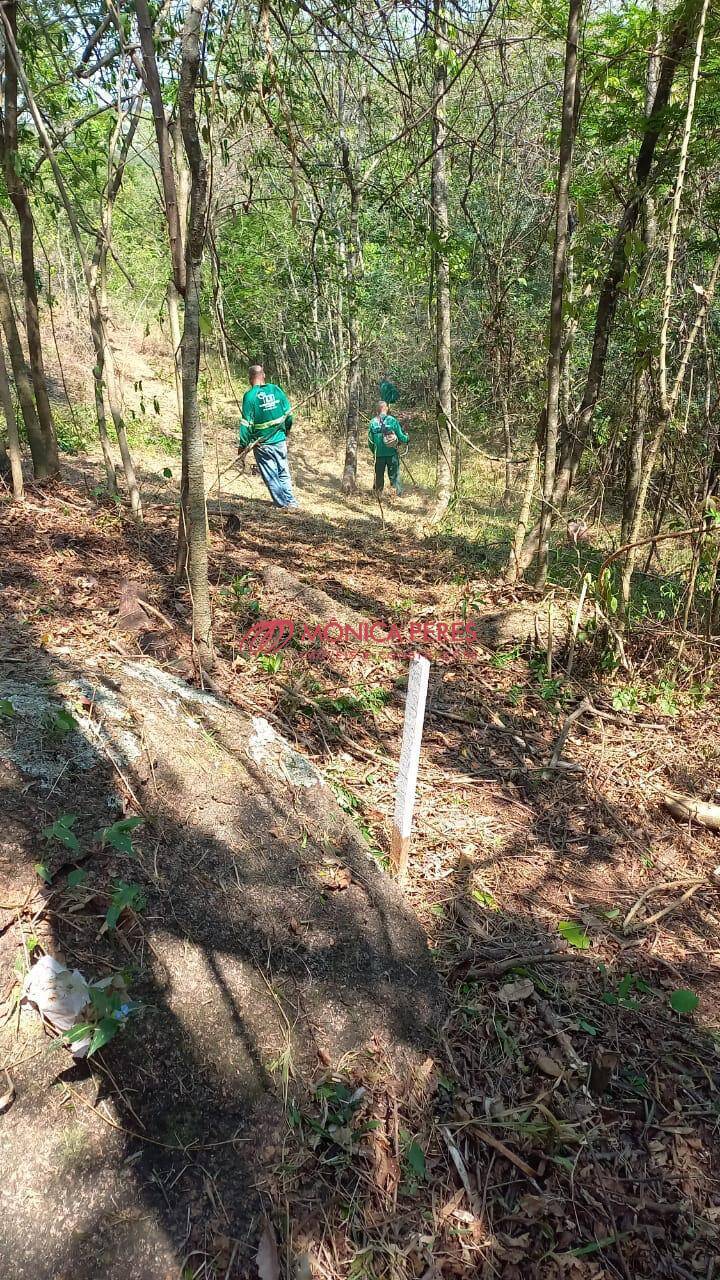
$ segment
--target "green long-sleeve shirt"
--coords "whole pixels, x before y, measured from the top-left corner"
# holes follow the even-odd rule
[[[242,405],[242,414],[239,427],[239,443],[241,448],[251,444],[260,443],[274,444],[284,440],[292,425],[293,420],[290,402],[282,388],[274,384],[264,384],[251,387],[244,395]]]
[[[372,453],[378,458],[391,457],[397,453],[396,447],[387,445],[383,438],[383,425],[385,430],[394,432],[399,443],[408,444],[409,437],[403,430],[395,417],[389,414],[384,417],[382,425],[379,417],[374,417],[370,423],[368,433],[368,444]]]

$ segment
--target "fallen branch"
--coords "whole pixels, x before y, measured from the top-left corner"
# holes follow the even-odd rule
[[[549,951],[512,956],[502,961],[494,962],[485,966],[477,967],[467,970],[467,978],[496,977],[501,976],[516,967],[559,962],[579,959],[579,954],[569,951]]]
[[[561,757],[562,751],[572,726],[585,712],[594,710],[590,698],[584,698],[580,704],[567,716],[553,748],[547,767],[551,769],[557,768]]]
[[[533,998],[539,1013],[548,1028],[555,1037],[563,1051],[570,1066],[576,1069],[581,1068],[584,1064],[577,1054],[569,1037],[561,1025],[558,1016],[549,1004],[535,992]]]
[[[682,793],[668,792],[662,796],[662,803],[672,815],[680,820],[695,821],[700,825],[715,831],[720,831],[720,805],[702,801]]]
[[[690,883],[690,887],[682,897],[668,907],[636,925],[636,929],[645,928],[659,919],[668,914],[694,893],[704,882],[704,878],[695,876],[662,883],[648,889],[637,900],[626,915],[622,928],[626,932],[643,904],[652,896],[658,893],[681,887]]]
[[[441,1131],[456,1169],[460,1177],[468,1202],[473,1213],[476,1217],[480,1217],[482,1212],[477,1195],[472,1186],[466,1166],[462,1156],[447,1127],[442,1126]]]
[[[485,1130],[474,1125],[470,1126],[474,1135],[506,1159],[528,1178],[536,1188],[540,1189],[537,1180],[537,1173],[531,1166],[499,1140],[495,1138]]]
[[[601,584],[603,576],[610,564],[629,551],[664,540],[680,538],[705,532],[713,526],[704,521],[701,525],[667,532],[662,532],[636,542],[624,544],[606,557],[599,569],[597,581]]]

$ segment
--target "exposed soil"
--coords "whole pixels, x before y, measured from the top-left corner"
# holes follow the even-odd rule
[[[204,918],[203,953],[231,949],[218,924],[234,896],[226,858],[209,860],[211,884],[190,882],[186,855],[173,873],[176,841],[222,842],[223,805],[204,814],[190,803],[164,790],[157,825],[137,838],[149,906],[119,930],[147,987],[148,1010],[88,1068],[43,1052],[38,1024],[9,1004],[2,1045],[19,1097],[0,1121],[5,1140],[22,1114],[33,1116],[44,1180],[31,1188],[16,1145],[8,1232],[26,1245],[41,1196],[49,1195],[76,1246],[69,1271],[60,1238],[35,1253],[32,1275],[144,1274],[127,1267],[139,1237],[157,1275],[252,1276],[264,1210],[277,1240],[279,1275],[320,1277],[485,1275],[506,1277],[713,1276],[720,1208],[717,1189],[718,947],[717,836],[672,821],[660,803],[665,787],[711,797],[718,783],[718,706],[683,692],[705,681],[712,648],[691,649],[676,700],[618,711],[609,682],[581,645],[572,681],[554,685],[567,658],[558,642],[550,677],[531,653],[535,599],[485,580],[471,544],[418,534],[423,494],[389,505],[384,530],[373,498],[341,504],[331,457],[295,466],[304,513],[293,518],[275,513],[246,477],[211,515],[217,634],[232,701],[271,722],[315,759],[368,848],[381,859],[387,851],[408,645],[289,646],[269,659],[249,653],[242,639],[256,618],[277,617],[282,591],[261,576],[271,562],[337,602],[337,612],[396,623],[480,616],[482,643],[469,651],[444,641],[428,645],[433,667],[418,793],[415,847],[405,899],[428,938],[444,985],[442,1031],[414,1037],[399,1015],[409,1004],[413,1026],[428,1022],[410,987],[377,997],[377,1039],[354,1037],[363,1050],[342,1058],[343,1034],[323,1042],[319,1009],[295,1026],[294,966],[310,902],[287,907],[282,888],[310,855],[303,851],[263,900],[263,927],[232,915],[236,970],[199,966],[184,994],[171,995],[156,952],[177,978],[189,960],[187,938]],[[5,506],[3,674],[13,680],[23,668],[109,671],[147,653],[190,677],[186,600],[170,588],[175,516],[163,504],[162,468],[148,484],[147,524],[140,530],[90,494],[92,468],[78,460],[73,484],[17,510]],[[26,763],[3,782],[10,817],[3,902],[22,903],[34,887],[39,830],[63,811],[82,812],[87,835],[102,825],[99,806],[124,792],[112,765],[89,798],[63,775],[42,799]],[[39,918],[37,902],[1,915],[3,981],[13,986],[12,963],[31,931],[49,949],[58,928],[67,959],[96,973],[114,959],[106,939],[86,935],[55,886]],[[260,1109],[233,1096],[232,1079],[250,1079],[222,993],[229,984],[258,1045]],[[364,945],[363,888],[352,883],[327,890],[334,926]],[[649,623],[631,647],[636,680],[654,680],[654,662],[677,647],[671,634]],[[101,1099],[124,1127],[184,1144],[180,1157],[116,1130],[85,1104]],[[155,608],[123,631],[116,613],[128,579]],[[261,819],[239,805],[233,839],[250,866]],[[328,968],[328,980],[363,1004],[364,962]],[[557,768],[547,768],[565,715],[587,695],[594,708],[573,724]],[[231,1140],[250,1114],[267,1122],[249,1149]],[[187,1036],[183,1009],[206,991],[205,1021]],[[669,998],[682,987],[701,996],[696,1013],[674,1013]],[[291,1073],[283,1056],[283,1012],[297,1040]],[[410,1072],[398,1071],[394,1055],[406,1045],[421,1052]],[[93,874],[119,874],[109,855],[94,851]],[[259,855],[266,872],[276,844],[267,831]],[[302,589],[286,615],[301,623]],[[196,1144],[213,1139],[228,1146],[202,1153]],[[507,627],[513,610],[522,618],[521,634]],[[299,819],[289,810],[281,819],[299,833]]]

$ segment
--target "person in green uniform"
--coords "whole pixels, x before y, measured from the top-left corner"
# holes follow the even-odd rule
[[[397,445],[408,443],[409,437],[402,429],[397,419],[389,413],[387,402],[380,400],[377,414],[370,422],[368,433],[368,445],[375,459],[373,491],[377,493],[383,492],[386,469],[389,479],[399,497],[402,493],[400,474],[400,461]]]
[[[239,453],[252,444],[257,467],[275,506],[284,510],[297,511],[298,505],[293,490],[288,460],[287,437],[293,423],[292,409],[286,394],[279,386],[265,381],[265,372],[262,365],[256,364],[249,367],[250,387],[243,397],[239,435]]]

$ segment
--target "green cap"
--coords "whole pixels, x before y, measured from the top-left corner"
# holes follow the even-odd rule
[[[386,379],[381,382],[379,390],[381,398],[388,404],[395,404],[399,398],[399,391],[396,385],[390,379]]]

